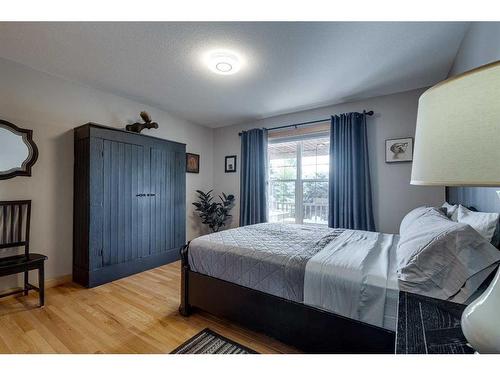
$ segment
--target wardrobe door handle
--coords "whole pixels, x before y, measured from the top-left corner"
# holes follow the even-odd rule
[[[155,196],[155,194],[153,193],[151,194],[147,194],[147,196]]]
[[[136,194],[136,197],[141,197],[146,196],[146,194]]]

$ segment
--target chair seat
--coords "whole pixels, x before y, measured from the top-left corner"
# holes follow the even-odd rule
[[[24,255],[18,255],[0,258],[0,270],[10,268],[16,266],[26,266],[31,265],[38,262],[42,262],[46,260],[47,256],[40,254],[34,253],[30,253],[28,256]]]

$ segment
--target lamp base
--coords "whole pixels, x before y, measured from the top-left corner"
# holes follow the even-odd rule
[[[479,353],[500,353],[500,269],[498,269],[494,279],[484,293],[470,304],[464,311],[462,315],[461,322],[462,330],[470,345]]]

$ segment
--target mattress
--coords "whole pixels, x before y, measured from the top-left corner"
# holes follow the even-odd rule
[[[355,231],[314,226],[271,223],[264,223],[227,230],[199,237],[190,242],[188,254],[190,267],[193,271],[257,290],[296,302],[302,303],[392,330],[396,328],[398,297],[398,287],[395,257],[395,249],[398,237],[394,235],[386,235],[374,232]]]

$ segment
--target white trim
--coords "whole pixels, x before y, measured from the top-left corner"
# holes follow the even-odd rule
[[[299,141],[310,139],[325,137],[329,137],[329,132],[326,132],[322,131],[324,132],[314,132],[300,135],[283,137],[274,137],[268,140],[268,144],[282,143],[286,142]]]
[[[271,179],[269,175],[270,171],[270,162],[268,165],[268,197],[271,196],[270,190],[272,182],[276,182],[283,183],[288,182],[290,183],[295,182],[295,200],[294,204],[295,208],[295,224],[304,224],[303,188],[304,182],[328,182],[328,175],[326,179],[302,179],[302,152],[303,145],[302,141],[310,139],[329,137],[329,132],[322,132],[320,133],[314,133],[291,137],[275,138],[267,142],[270,144],[276,144],[289,142],[293,141],[297,142],[296,147],[296,179]],[[310,223],[305,224],[318,225],[324,225],[326,224]],[[269,203],[268,205],[268,215],[269,213]],[[269,159],[269,152],[268,154],[268,161]]]

